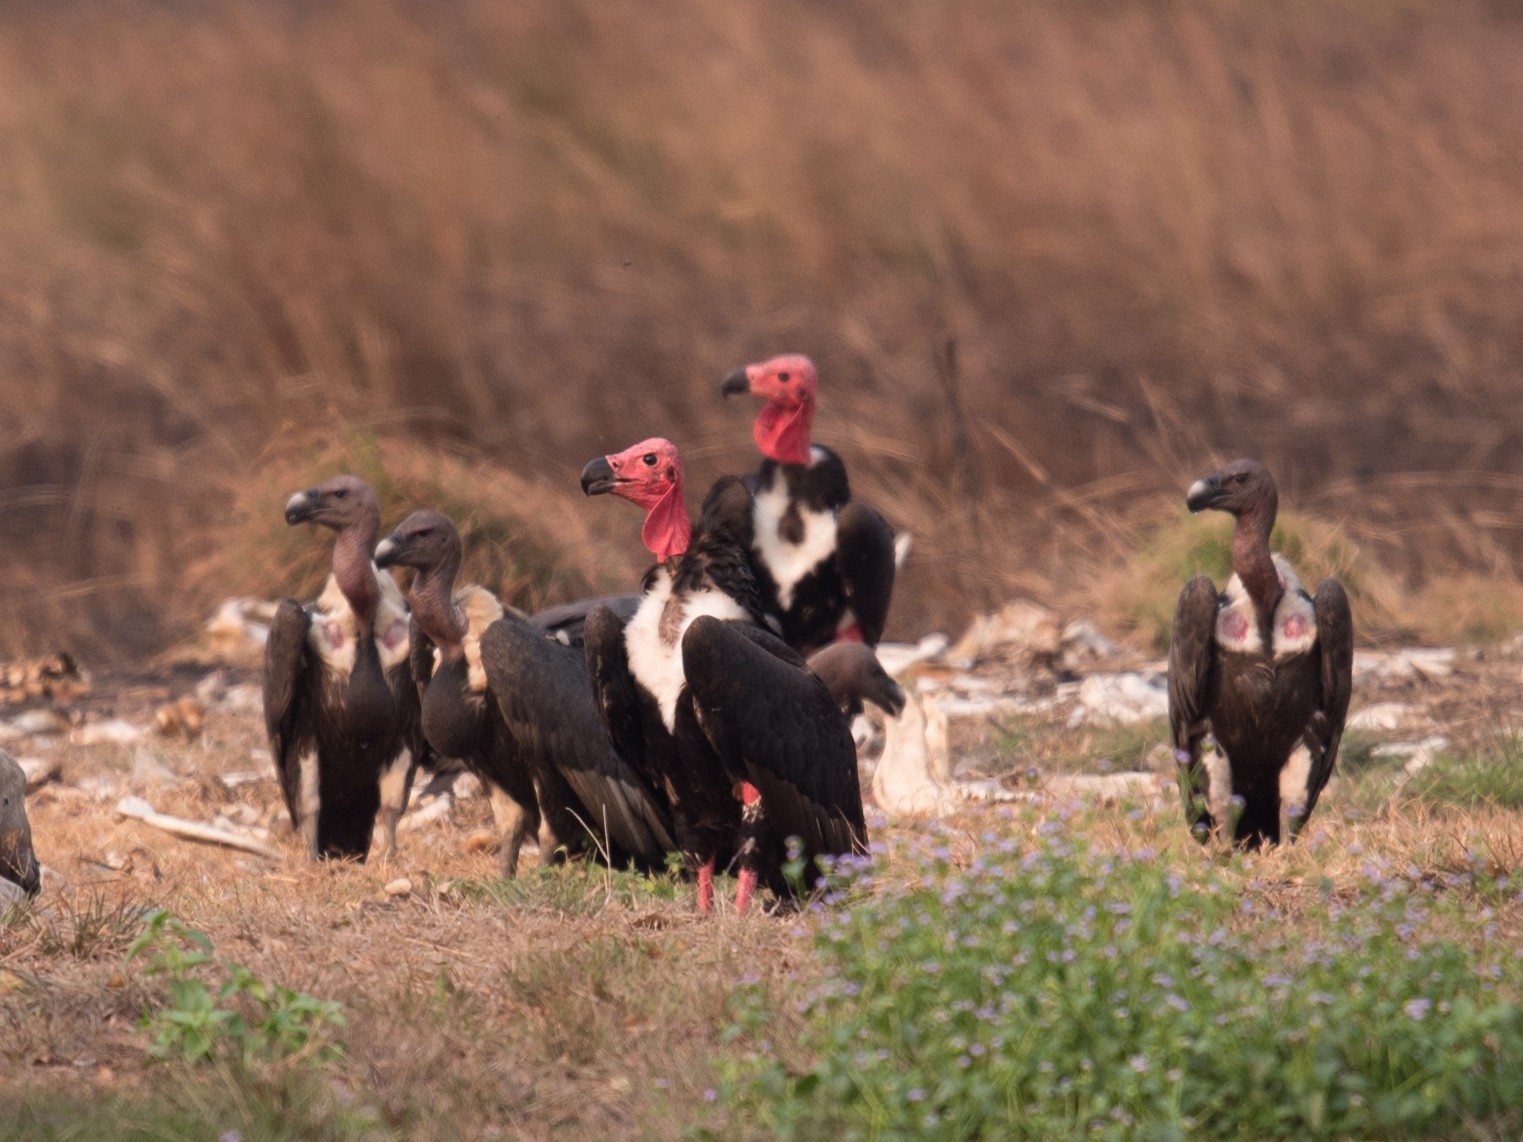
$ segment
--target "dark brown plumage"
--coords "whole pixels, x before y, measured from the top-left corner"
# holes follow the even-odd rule
[[[1190,510],[1224,510],[1237,518],[1232,547],[1234,575],[1220,595],[1208,576],[1197,575],[1184,588],[1177,604],[1169,662],[1170,720],[1188,823],[1202,839],[1227,825],[1235,809],[1231,838],[1246,848],[1293,838],[1310,814],[1334,769],[1352,687],[1353,625],[1346,593],[1336,579],[1324,579],[1314,595],[1307,595],[1288,563],[1268,550],[1277,508],[1277,491],[1271,474],[1257,462],[1240,460],[1191,486],[1186,503]]]
[[[419,723],[419,701],[409,659],[408,617],[401,595],[389,576],[378,576],[370,555],[379,527],[379,508],[370,485],[353,476],[340,476],[291,497],[284,512],[288,523],[314,522],[336,532],[331,576],[320,599],[305,605],[288,598],[279,605],[267,640],[263,678],[266,727],[286,807],[311,856],[365,859],[379,813],[388,854],[395,850],[396,823],[405,809],[414,772],[425,750]]]

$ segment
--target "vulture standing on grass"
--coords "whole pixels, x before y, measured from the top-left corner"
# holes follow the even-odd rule
[[[478,651],[461,632],[446,602],[452,595],[468,614],[473,595],[479,612],[491,613],[490,596],[479,588],[452,591],[462,549],[458,533],[446,516],[419,510],[403,521],[377,552],[380,562],[416,568],[418,574],[412,587],[415,617],[427,626],[425,637],[440,648],[439,691],[431,680],[424,702],[424,728],[471,756],[473,751],[483,759],[475,768],[493,785],[523,789],[519,773],[529,773],[539,810],[550,831],[541,844],[587,842],[615,867],[633,862],[645,869],[661,868],[676,846],[664,796],[649,788],[611,748],[594,700],[583,651],[551,638],[544,628],[507,610],[477,632]],[[460,725],[475,701],[467,696],[473,680],[488,704],[471,711],[475,728]],[[465,660],[467,683],[463,689],[452,661]],[[495,748],[485,752],[479,743],[488,736]],[[451,649],[459,636],[459,659]]]
[[[1348,598],[1338,581],[1327,577],[1309,597],[1288,562],[1270,552],[1269,540],[1277,512],[1277,489],[1270,472],[1260,463],[1241,459],[1190,486],[1186,502],[1190,511],[1222,510],[1237,517],[1231,550],[1234,573],[1220,595],[1208,575],[1196,575],[1184,588],[1177,603],[1169,660],[1169,704],[1172,739],[1181,770],[1181,786],[1188,823],[1201,839],[1229,826],[1235,843],[1247,847],[1293,839],[1310,814],[1335,765],[1351,693],[1353,630]],[[1233,801],[1241,807],[1234,826],[1229,819]]]
[[[818,856],[866,852],[866,833],[851,730],[823,681],[809,672],[803,659],[760,625],[761,611],[748,555],[720,521],[749,495],[737,479],[720,480],[710,491],[695,532],[684,504],[682,460],[672,443],[658,437],[586,464],[581,483],[587,495],[613,493],[646,509],[642,540],[659,562],[646,574],[640,607],[627,622],[607,608],[596,608],[586,617],[585,648],[597,700],[615,749],[670,796],[679,844],[698,867],[700,910],[711,910],[715,868],[738,856],[737,912],[744,911],[760,881],[785,895],[791,888],[783,875],[785,841],[797,836],[808,868]]]
[[[764,611],[778,619],[785,642],[804,654],[837,639],[852,639],[876,646],[884,628],[895,575],[894,534],[878,512],[851,497],[845,466],[834,452],[810,441],[818,379],[810,359],[795,353],[733,370],[722,382],[723,395],[749,392],[767,399],[753,426],[753,435],[764,458],[759,470],[745,481],[753,497],[748,520],[737,524],[736,540],[751,551]]]
[[[25,805],[26,775],[20,764],[5,751],[0,750],[0,879],[9,883],[0,887],[0,911],[20,897],[37,895],[41,888],[40,868],[33,849],[31,832]]]
[[[408,611],[390,575],[379,575],[370,555],[379,529],[379,507],[371,486],[354,476],[342,475],[291,497],[284,508],[287,524],[313,522],[336,531],[331,575],[319,599],[304,605],[291,598],[281,602],[270,628],[264,662],[264,707],[270,747],[293,826],[304,839],[310,856],[365,859],[379,812],[388,856],[396,850],[396,823],[405,809],[413,775],[424,748],[419,726],[419,700],[410,665]]]

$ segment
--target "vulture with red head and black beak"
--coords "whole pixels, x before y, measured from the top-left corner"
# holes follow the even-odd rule
[[[791,354],[735,369],[725,378],[721,390],[725,396],[747,392],[767,399],[752,428],[764,462],[745,482],[753,498],[747,518],[734,524],[735,538],[750,551],[764,611],[778,619],[784,641],[803,654],[841,638],[878,644],[886,621],[896,569],[893,530],[873,508],[852,499],[846,469],[837,453],[810,440],[818,381],[815,366],[806,356]]]
[[[744,911],[759,882],[787,894],[783,865],[786,839],[798,837],[812,884],[816,857],[866,852],[866,832],[850,727],[823,681],[809,672],[803,659],[764,627],[748,553],[722,523],[749,496],[733,477],[715,483],[694,530],[683,500],[683,462],[671,442],[656,437],[585,465],[581,486],[588,495],[611,493],[635,503],[647,512],[641,539],[658,561],[645,577],[640,607],[627,622],[607,608],[596,608],[586,618],[585,651],[600,710],[615,750],[670,797],[678,843],[698,868],[700,910],[711,910],[714,870],[737,856],[740,870],[735,910]]]
[[[411,668],[408,611],[391,576],[378,574],[370,556],[379,528],[380,511],[373,489],[357,476],[341,475],[290,497],[284,510],[287,524],[313,522],[336,532],[331,574],[319,599],[304,605],[292,598],[281,602],[271,626],[265,652],[263,691],[266,726],[284,800],[294,826],[314,859],[332,857],[365,860],[379,813],[387,856],[395,851],[397,821],[405,809],[415,769],[425,750],[420,728],[418,694]]]
[[[1288,561],[1270,551],[1269,541],[1277,511],[1277,488],[1269,471],[1256,461],[1240,460],[1190,486],[1186,502],[1190,511],[1222,510],[1237,518],[1231,549],[1234,573],[1220,594],[1208,575],[1196,575],[1184,588],[1177,603],[1169,660],[1169,717],[1188,823],[1202,840],[1227,826],[1236,845],[1251,848],[1293,839],[1308,818],[1335,766],[1352,688],[1353,627],[1348,599],[1338,580],[1327,578],[1308,596]]]

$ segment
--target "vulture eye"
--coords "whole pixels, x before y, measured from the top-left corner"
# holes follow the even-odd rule
[[[348,493],[347,490],[341,489],[337,489],[332,494],[337,499],[345,499]]]
[[[655,453],[647,453],[642,458],[642,462],[648,467],[654,467],[657,462],[657,457]]]
[[[791,373],[784,371],[779,374],[778,378],[781,383],[787,383],[791,378]]]

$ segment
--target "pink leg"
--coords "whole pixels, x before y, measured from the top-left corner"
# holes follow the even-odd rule
[[[698,910],[702,913],[710,913],[713,908],[713,893],[714,859],[711,858],[700,866],[698,874]]]
[[[738,916],[746,912],[757,883],[757,875],[755,871],[750,869],[741,869],[738,876],[738,887],[735,902],[735,912]]]
[[[838,630],[833,641],[840,642],[855,642],[859,643],[866,642],[859,623],[854,623],[849,626]]]

